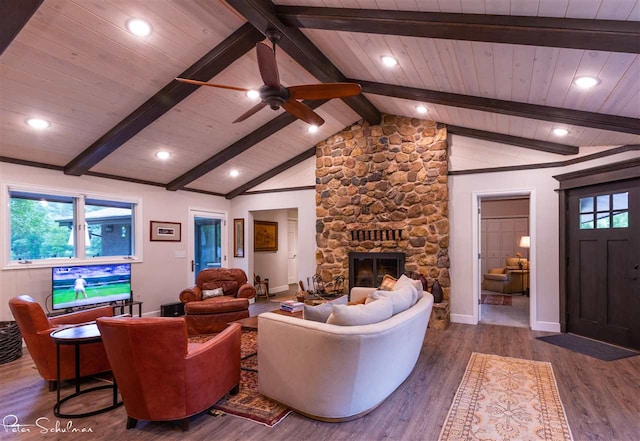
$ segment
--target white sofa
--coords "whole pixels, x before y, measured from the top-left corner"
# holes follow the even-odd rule
[[[415,365],[421,350],[433,304],[433,296],[426,291],[416,304],[384,321],[373,324],[357,326],[339,326],[271,313],[264,313],[259,316],[258,349],[259,391],[264,395],[290,407],[297,412],[313,418],[325,421],[344,421],[362,416],[374,409],[395,390],[408,377]],[[365,297],[376,288],[352,288],[351,301]]]

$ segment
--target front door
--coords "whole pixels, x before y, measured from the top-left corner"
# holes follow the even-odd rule
[[[209,268],[219,268],[223,266],[226,259],[223,236],[224,232],[223,224],[225,224],[224,215],[216,213],[198,212],[192,211],[191,229],[193,242],[191,266],[192,272],[192,281],[194,282],[198,273],[204,269]]]
[[[568,244],[567,289],[568,293],[567,308],[568,313],[567,322],[568,331],[595,339],[633,348],[640,348],[640,282],[639,278],[640,250],[640,178],[581,188],[568,191]]]

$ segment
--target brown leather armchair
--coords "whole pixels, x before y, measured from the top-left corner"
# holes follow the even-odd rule
[[[188,430],[188,417],[208,409],[228,392],[235,393],[239,392],[240,370],[240,350],[241,328],[239,324],[231,324],[219,334],[202,344],[189,344],[186,324],[184,318],[152,318],[102,318],[97,321],[115,378],[123,399],[127,414],[127,429],[135,428],[138,420],[159,421],[181,420],[183,430]]]
[[[77,324],[93,321],[100,317],[113,316],[113,309],[111,305],[47,318],[41,306],[31,297],[27,295],[20,295],[9,300],[9,306],[19,328],[31,356],[42,378],[49,382],[49,390],[53,391],[57,388],[56,351],[56,346],[49,334],[61,325]],[[104,348],[102,343],[80,345],[80,358],[81,362],[80,371],[81,376],[87,376],[111,370]],[[61,380],[75,379],[75,351],[73,346],[64,345],[60,347],[61,375]]]
[[[527,259],[515,257],[510,257],[505,259],[506,266],[499,268],[491,268],[483,276],[482,288],[486,290],[504,293],[524,293],[528,291],[529,285],[529,264]]]
[[[209,268],[200,272],[197,277],[195,286],[182,290],[179,297],[181,302],[185,303],[185,313],[189,334],[206,334],[220,332],[228,323],[249,317],[249,299],[254,298],[256,294],[256,288],[249,283],[245,273],[242,269],[216,268]],[[203,291],[214,290],[222,287],[223,295],[203,299]]]

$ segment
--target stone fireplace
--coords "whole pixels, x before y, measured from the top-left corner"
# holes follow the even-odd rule
[[[431,285],[437,279],[444,290],[444,297],[448,300],[450,287],[448,250],[449,238],[447,171],[447,133],[445,127],[434,122],[384,114],[380,125],[370,126],[365,122],[359,122],[318,144],[316,152],[316,213],[317,271],[327,283],[339,275],[349,277],[349,253],[402,253],[405,257],[404,271],[424,274]]]

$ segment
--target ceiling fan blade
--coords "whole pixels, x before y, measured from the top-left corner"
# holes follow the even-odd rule
[[[361,93],[361,86],[356,83],[327,83],[323,84],[318,84],[302,85],[287,87],[293,99],[321,100],[324,99],[339,98],[357,95]]]
[[[324,120],[316,113],[310,108],[303,103],[295,100],[290,100],[281,105],[287,112],[292,114],[298,118],[312,125],[320,126],[324,124]]]
[[[210,83],[201,81],[182,78],[175,78],[177,81],[190,84],[202,86],[206,86],[225,89],[233,90],[237,91],[246,92],[250,90],[250,89],[243,88],[232,86],[223,85]]]
[[[263,42],[256,43],[258,66],[259,66],[260,74],[265,85],[273,88],[280,89],[280,84],[278,70],[275,58],[275,53],[273,49]]]
[[[249,117],[256,113],[267,105],[266,103],[262,102],[260,102],[236,119],[233,123],[237,123],[243,121]]]

